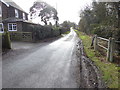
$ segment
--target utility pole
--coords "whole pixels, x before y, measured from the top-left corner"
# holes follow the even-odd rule
[[[118,3],[118,29],[120,29],[120,0]]]
[[[58,25],[58,15],[56,18],[56,22],[55,20],[56,28]],[[57,10],[56,14],[58,14],[57,7],[57,1],[56,4],[56,12]]]

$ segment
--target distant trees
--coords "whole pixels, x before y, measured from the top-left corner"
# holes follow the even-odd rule
[[[77,24],[76,26],[76,23],[68,21],[64,21],[61,25],[63,27],[69,30],[70,30],[70,27],[76,28]]]
[[[119,17],[118,13],[119,7],[118,9],[119,5],[119,2],[98,2],[94,1],[91,6],[92,7],[87,6],[82,12],[81,10],[80,17],[79,26],[80,30],[88,34],[98,34],[100,36],[108,38],[109,37],[114,37],[118,40],[120,40],[120,36],[117,34],[120,34],[120,29],[118,23],[119,25],[119,20],[118,16]]]
[[[55,20],[57,26],[58,22],[59,19],[57,15],[58,14],[56,9],[45,2],[40,0],[39,0],[35,2],[34,3],[33,5],[30,9],[30,13],[31,19],[38,17],[41,17],[41,21],[44,22],[45,25],[47,25],[49,20],[51,19],[51,18]]]

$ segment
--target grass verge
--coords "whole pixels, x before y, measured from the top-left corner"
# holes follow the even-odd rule
[[[67,31],[66,33],[65,31],[65,34],[69,34],[70,32],[71,31]]]
[[[82,41],[83,43],[86,54],[96,65],[102,73],[102,78],[105,82],[108,88],[120,88],[119,85],[120,87],[120,83],[118,81],[120,74],[118,71],[119,69],[120,71],[120,67],[117,67],[117,65],[109,62],[105,60],[106,58],[107,57],[103,56],[98,52],[96,52],[92,49],[91,48],[90,44],[91,45],[92,38],[89,36],[83,33],[76,30],[75,30]]]

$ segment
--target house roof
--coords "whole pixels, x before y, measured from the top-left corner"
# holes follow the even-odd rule
[[[20,21],[18,22],[23,21],[24,21],[26,20],[16,18],[12,17],[14,18],[7,18],[2,21],[3,22],[15,22]]]
[[[8,6],[9,5],[13,7],[22,11],[26,13],[22,8],[13,1],[11,0],[0,0]]]
[[[7,19],[2,20],[3,24],[4,22],[11,23],[12,22],[14,23],[14,22],[26,22],[26,23],[36,24],[29,20],[19,19],[18,18],[15,18],[13,17],[13,18],[7,18]],[[37,25],[37,24],[36,25]]]
[[[10,6],[5,2],[2,0],[0,0],[2,2],[8,7]]]

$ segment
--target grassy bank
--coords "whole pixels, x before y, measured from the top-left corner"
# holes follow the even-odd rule
[[[120,70],[120,68],[118,68],[116,64],[111,63],[107,61],[106,62],[106,57],[101,55],[99,52],[96,52],[92,49],[91,48],[90,44],[91,46],[91,39],[93,39],[89,36],[83,33],[76,30],[76,31],[78,35],[82,41],[84,46],[85,51],[87,55],[96,65],[96,67],[97,65],[99,69],[102,73],[102,78],[105,82],[108,87],[111,88],[118,88],[119,85],[120,87],[120,83],[118,83],[118,78],[119,80],[118,76],[119,72],[118,74],[118,70]]]
[[[67,31],[66,33],[65,31],[65,34],[69,34],[70,32],[71,31]]]

